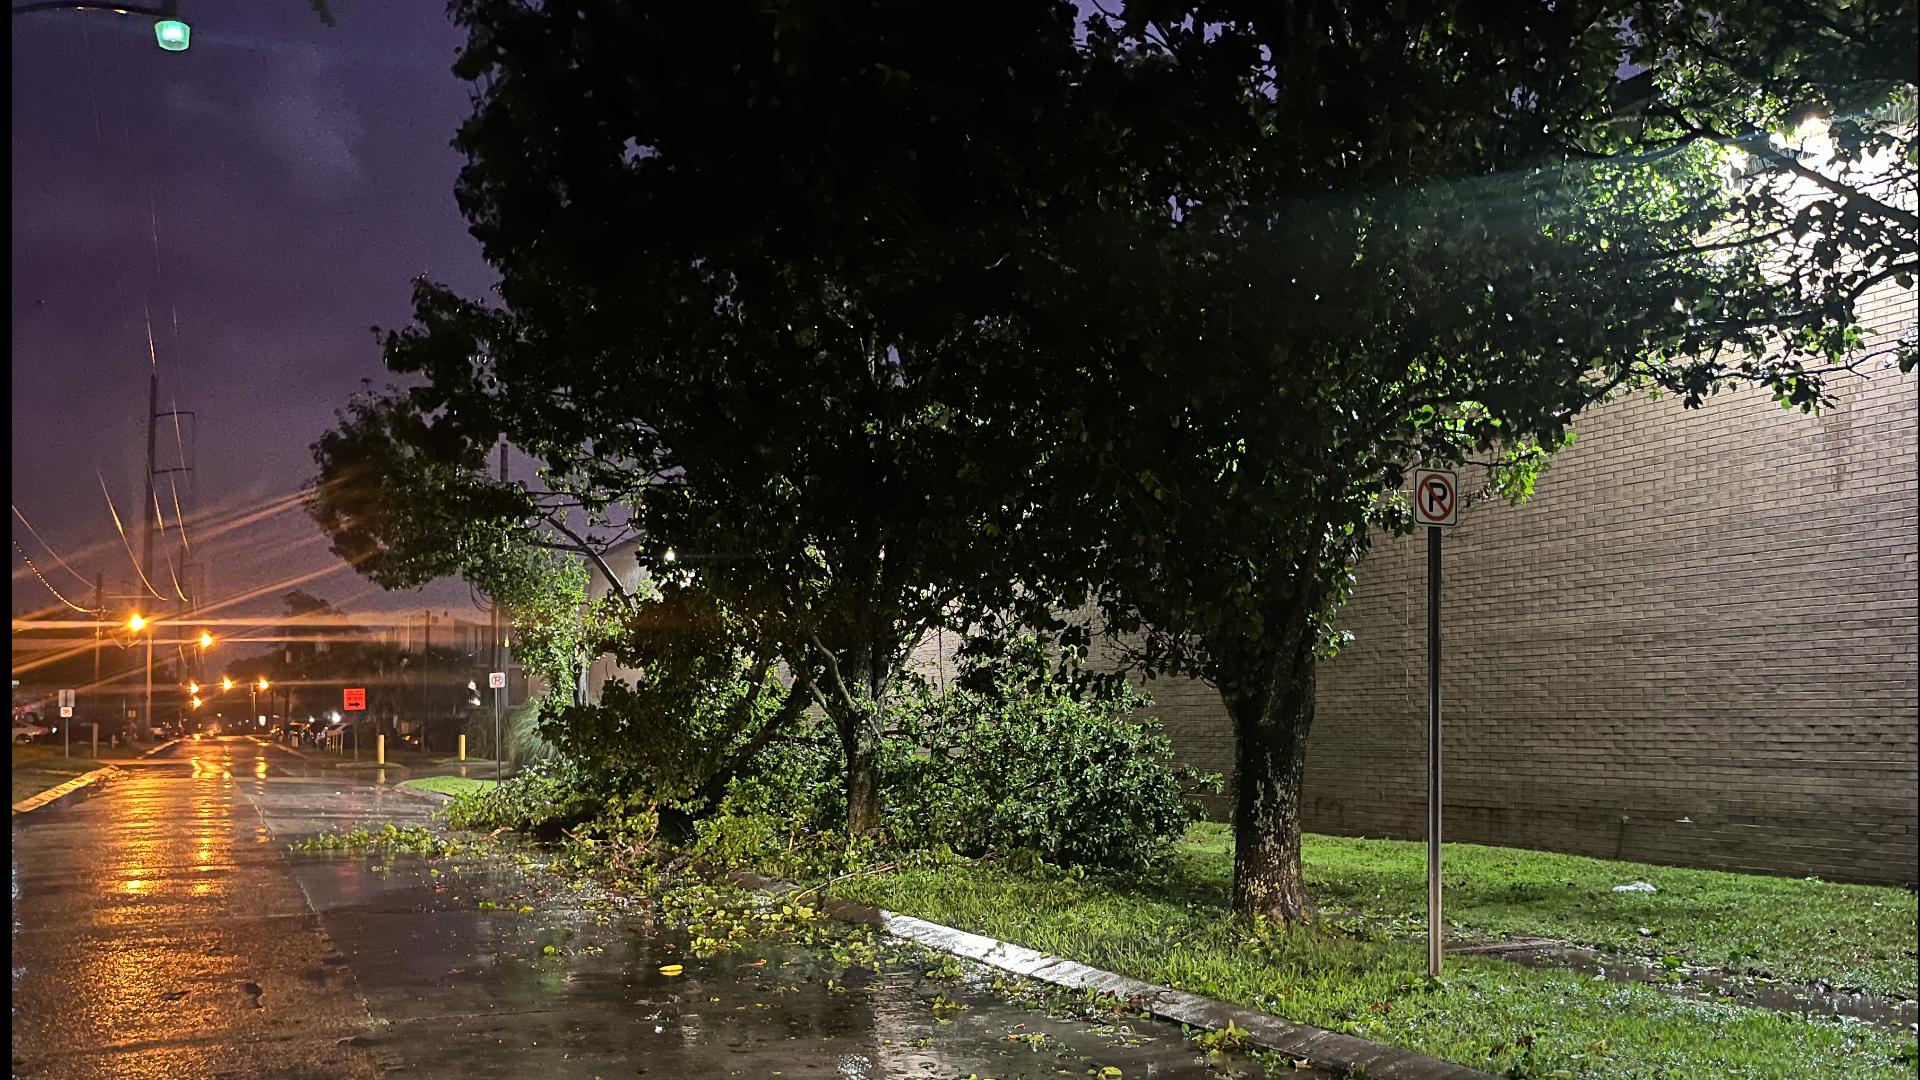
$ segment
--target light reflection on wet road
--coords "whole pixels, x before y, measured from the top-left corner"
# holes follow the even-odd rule
[[[380,867],[373,859],[288,853],[290,839],[358,823],[425,823],[433,804],[242,739],[185,743],[114,780],[14,821],[13,1064],[17,1077],[363,1077],[389,1073],[438,1077],[957,1077],[1080,1077],[1112,1065],[1128,1077],[1219,1077],[1170,1026],[1134,1021],[1131,1032],[1045,1017],[1005,1003],[978,984],[930,979],[913,963],[854,969],[818,950],[776,946],[701,961],[687,956],[641,912],[592,911],[560,881],[499,866],[442,865],[437,876],[415,858]],[[683,962],[685,975],[662,976],[660,965]],[[931,1008],[938,995],[964,1009]]]
[[[271,780],[258,774],[267,753],[249,739],[183,744],[155,758],[128,764],[121,776],[14,820],[11,857],[14,897],[12,1000],[13,1072],[21,1076],[128,1078],[205,1076],[348,1077],[377,1075],[363,1053],[338,1042],[362,1029],[368,1017],[341,966],[324,963],[332,950],[315,912],[294,882],[286,853],[267,828],[254,800]]]

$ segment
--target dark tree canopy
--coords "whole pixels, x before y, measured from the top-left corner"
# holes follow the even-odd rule
[[[1396,490],[1416,464],[1484,462],[1492,490],[1520,498],[1582,410],[1617,393],[1659,388],[1695,405],[1730,379],[1770,386],[1787,405],[1818,406],[1827,374],[1861,362],[1856,306],[1866,289],[1912,274],[1912,146],[1912,0],[1853,6],[1723,4],[1709,17],[1660,4],[1138,2],[1079,24],[1071,4],[454,2],[468,42],[455,70],[478,86],[457,196],[501,282],[497,304],[418,284],[415,324],[387,337],[388,364],[421,385],[356,407],[317,449],[327,479],[375,481],[316,496],[341,554],[397,582],[470,567],[501,542],[549,543],[574,520],[629,522],[644,538],[642,561],[668,588],[701,590],[757,660],[773,659],[835,720],[847,759],[850,825],[870,829],[880,811],[871,768],[881,701],[919,636],[957,611],[1044,613],[1096,599],[1113,631],[1141,631],[1147,668],[1194,672],[1218,686],[1240,733],[1236,909],[1290,920],[1309,914],[1299,867],[1299,784],[1329,620],[1374,532],[1409,527]],[[1783,122],[1829,111],[1839,180],[1767,143]],[[485,481],[485,456],[503,438],[541,463],[543,496]],[[1848,162],[1892,152],[1893,188],[1883,192]],[[1767,186],[1779,175],[1812,183],[1815,195]],[[1873,36],[1893,20],[1904,54]]]

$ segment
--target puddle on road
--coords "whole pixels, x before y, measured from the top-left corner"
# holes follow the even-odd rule
[[[879,971],[835,958],[833,948],[757,941],[710,959],[688,955],[686,935],[663,927],[643,905],[603,906],[607,900],[493,858],[482,863],[402,857],[383,872],[378,858],[297,854],[294,870],[378,1021],[366,1044],[384,1067],[412,1076],[546,1076],[919,1078],[1099,1076],[1110,1067],[1126,1078],[1212,1078],[1265,1075],[1251,1059],[1205,1059],[1175,1027],[1135,1016],[1101,1024],[1054,1017],[1004,1001],[983,973],[945,979],[928,969],[944,959],[903,943],[882,950]],[[846,927],[844,942],[869,931]]]

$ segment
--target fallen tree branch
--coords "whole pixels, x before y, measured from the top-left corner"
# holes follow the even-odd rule
[[[789,895],[793,898],[801,897],[813,892],[824,890],[837,883],[859,877],[877,875],[899,869],[905,860],[896,860],[895,862],[867,868],[841,875]]]

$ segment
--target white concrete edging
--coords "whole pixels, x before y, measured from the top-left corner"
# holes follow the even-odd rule
[[[1492,1074],[1397,1047],[1386,1046],[1341,1033],[1290,1022],[1273,1015],[1158,984],[1154,984],[1007,942],[914,917],[829,898],[821,902],[822,910],[836,918],[879,926],[889,934],[1014,974],[1070,989],[1092,989],[1114,995],[1159,1018],[1209,1030],[1224,1029],[1229,1023],[1246,1032],[1248,1044],[1339,1071],[1360,1072],[1371,1080],[1495,1080]],[[798,885],[744,872],[733,876],[738,884],[775,893],[798,892]]]
[[[19,815],[35,810],[116,772],[116,767],[108,765],[73,778],[45,791],[12,804],[12,815]]]

